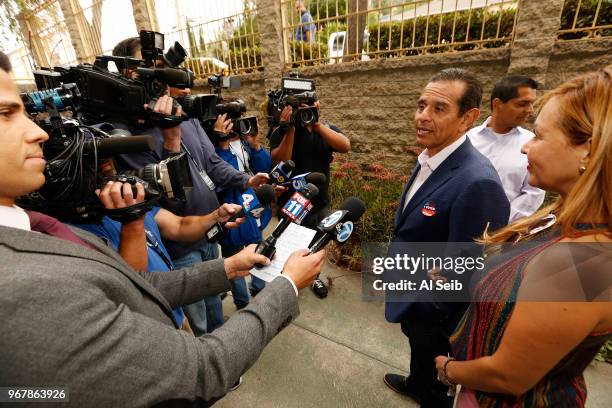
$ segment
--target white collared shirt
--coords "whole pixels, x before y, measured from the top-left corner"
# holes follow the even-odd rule
[[[475,148],[482,154],[488,158],[498,173],[508,199],[511,205],[510,222],[532,214],[540,207],[544,200],[545,192],[528,184],[527,157],[521,153],[522,146],[534,137],[533,133],[521,127],[515,127],[505,134],[497,134],[488,125],[492,117],[488,117],[484,123],[469,130],[466,134]]]
[[[8,206],[0,205],[0,225],[3,226],[25,230],[30,231],[31,229],[30,224],[30,220],[26,212],[22,209],[14,205],[10,207]]]
[[[432,173],[466,140],[466,136],[464,135],[457,140],[444,148],[439,152],[433,156],[430,156],[427,148],[419,155],[417,159],[421,167],[410,188],[407,194],[403,210],[405,210],[407,205],[418,190],[425,182]]]
[[[245,167],[249,160],[248,152],[244,148],[241,139],[237,139],[229,143],[231,153],[236,156],[239,168],[237,169],[242,172],[248,171]]]

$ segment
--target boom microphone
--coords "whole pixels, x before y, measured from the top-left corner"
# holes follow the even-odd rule
[[[121,154],[137,153],[149,151],[154,149],[154,141],[152,137],[148,135],[142,135],[140,136],[117,136],[99,139],[94,142],[96,144],[97,154],[101,157],[110,157]]]
[[[209,242],[215,242],[224,238],[228,232],[225,226],[228,222],[232,222],[239,218],[247,216],[254,218],[259,218],[262,214],[266,205],[270,204],[275,198],[274,188],[270,185],[264,184],[258,188],[255,192],[251,189],[248,189],[242,196],[242,201],[243,201],[241,210],[229,217],[229,219],[222,223],[217,223],[206,232],[206,236]]]
[[[356,197],[349,197],[343,202],[338,210],[332,213],[322,220],[317,227],[318,231],[323,234],[308,248],[311,254],[319,251],[325,247],[332,239],[340,243],[346,242],[352,233],[354,228],[354,223],[362,216],[365,211],[365,203],[360,199]]]
[[[184,89],[185,88],[193,88],[193,73],[189,71],[185,71],[173,68],[142,68],[138,67],[137,71],[141,78],[146,79],[157,79],[173,87]]]

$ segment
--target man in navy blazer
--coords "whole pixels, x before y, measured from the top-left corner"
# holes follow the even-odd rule
[[[432,77],[419,98],[415,121],[417,142],[426,148],[421,154],[402,195],[395,221],[392,242],[470,242],[481,235],[487,226],[493,230],[505,225],[509,216],[510,206],[497,173],[490,161],[475,149],[465,135],[480,114],[479,108],[482,97],[482,88],[478,80],[466,70],[452,68],[444,70]],[[453,404],[445,386],[437,380],[434,359],[435,355],[445,355],[450,351],[448,338],[465,309],[465,303],[432,303],[416,297],[410,301],[396,302],[386,301],[385,317],[389,322],[401,324],[402,331],[409,339],[411,351],[410,375],[406,377],[395,374],[385,374],[384,381],[390,388],[414,399],[425,407],[449,407]]]

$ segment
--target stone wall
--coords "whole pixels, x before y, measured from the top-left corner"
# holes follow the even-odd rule
[[[407,174],[415,161],[415,155],[408,150],[415,142],[413,118],[417,100],[421,90],[433,74],[446,67],[461,67],[474,72],[482,81],[484,88],[481,121],[490,113],[489,101],[491,88],[499,78],[510,73],[528,74],[540,81],[542,90],[550,89],[571,77],[612,63],[612,38],[595,39],[563,42],[555,40],[563,0],[548,1],[545,8],[539,0],[521,0],[519,7],[515,39],[512,47],[497,49],[485,49],[452,53],[415,56],[398,59],[386,59],[301,68],[300,72],[306,77],[314,79],[321,102],[323,120],[338,125],[352,141],[352,157],[362,162],[370,162],[375,155],[384,153],[388,156],[385,164]],[[291,69],[282,64],[283,54],[279,2],[275,0],[258,0],[259,20],[265,15],[265,24],[260,25],[265,72],[241,76],[242,88],[224,94],[243,97],[249,105],[249,113],[260,115],[260,125],[265,129],[265,118],[259,112],[259,106],[264,99],[266,90],[278,85],[281,74],[287,74]]]

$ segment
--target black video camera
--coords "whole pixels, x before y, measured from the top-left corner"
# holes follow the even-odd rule
[[[227,117],[230,118],[233,124],[232,133],[241,137],[248,135],[256,135],[258,132],[258,126],[256,116],[242,116],[247,110],[246,102],[241,99],[235,99],[233,100],[222,101],[216,105],[216,111],[218,115],[227,114]],[[227,136],[231,138],[231,134]]]
[[[157,126],[162,127],[173,127],[188,119],[186,115],[180,117],[176,116],[166,116],[153,112],[152,108],[158,97],[165,93],[167,85],[177,87],[192,87],[192,79],[190,73],[172,68],[136,68],[140,79],[128,79],[117,73],[112,73],[106,69],[108,62],[118,57],[98,56],[95,65],[83,64],[68,68],[56,67],[54,71],[46,70],[39,70],[34,73],[37,83],[42,83],[46,86],[51,85],[52,90],[56,90],[64,84],[76,84],[80,92],[79,109],[86,124],[105,122],[115,122],[128,124],[142,128]],[[39,87],[39,91],[50,89]],[[27,112],[32,114],[32,109]],[[148,105],[147,109],[142,107]]]
[[[122,172],[127,175],[133,175],[144,181],[155,190],[162,192],[163,195],[169,199],[173,199],[185,202],[190,193],[193,188],[193,183],[190,172],[187,153],[183,152],[174,155],[158,163],[153,164],[149,164],[139,170],[126,171]]]
[[[214,93],[212,94],[205,94],[191,95],[177,99],[183,109],[190,117],[197,118],[201,123],[203,128],[215,143],[226,140],[234,136],[244,137],[245,135],[257,134],[258,130],[257,120],[255,116],[242,116],[247,110],[246,103],[241,99],[224,99],[221,95],[222,89],[237,88],[240,86],[240,82],[237,78],[220,74],[215,74],[208,77],[208,83],[211,87]],[[222,115],[226,114],[233,124],[232,133],[223,136],[213,131],[214,125],[218,115]]]
[[[117,175],[113,159],[117,155],[148,151],[152,149],[153,143],[151,136],[133,136],[124,130],[116,129],[111,125],[103,124],[98,127],[87,126],[84,122],[82,112],[82,94],[75,83],[67,83],[57,88],[20,94],[25,106],[33,121],[49,134],[49,140],[43,144],[43,152],[47,162],[45,169],[45,183],[41,189],[17,200],[25,208],[41,211],[67,221],[78,222],[94,222],[110,212],[104,208],[94,192],[95,188],[102,188],[106,180],[129,175]],[[187,157],[172,157],[158,164],[148,166],[134,173],[146,181],[146,201],[149,205],[163,197],[185,200],[191,189],[192,183]]]
[[[147,128],[155,126],[164,128],[173,127],[188,119],[189,113],[179,116],[173,115],[162,115],[153,111],[155,103],[159,97],[165,94],[168,86],[179,88],[191,88],[193,84],[193,73],[189,70],[174,68],[184,60],[186,54],[183,48],[177,42],[163,55],[163,34],[142,30],[141,37],[143,61],[131,57],[97,56],[94,64],[81,64],[70,67],[57,67],[53,70],[43,69],[34,72],[35,80],[39,91],[47,91],[62,96],[58,89],[65,84],[75,84],[80,91],[79,100],[79,111],[81,115],[81,122],[87,125],[104,122],[123,123],[142,128]],[[163,60],[172,67],[162,68],[155,67],[155,60]],[[39,109],[40,104],[32,100],[29,114]],[[108,71],[112,61],[123,74]],[[129,74],[134,74],[135,78],[125,78]],[[179,105],[175,103],[173,113]],[[61,108],[60,103],[55,104]]]
[[[319,116],[317,108],[313,105],[318,99],[315,90],[315,85],[313,80],[300,78],[293,72],[290,77],[282,78],[282,85],[280,89],[273,90],[268,93],[268,119],[270,128],[280,125],[280,116],[283,109],[287,106],[292,106],[293,112],[290,121],[291,126],[303,127],[318,122]]]
[[[189,117],[199,120],[206,129],[206,123],[211,130],[218,114],[226,113],[224,112],[218,113],[218,106],[222,111],[224,107],[221,100],[221,90],[228,88],[236,88],[240,86],[240,82],[237,78],[226,76],[219,74],[215,74],[208,77],[208,83],[214,92],[210,94],[204,94],[190,95],[183,97],[177,99],[177,102],[182,106],[183,110]],[[232,110],[232,106],[225,109]]]

